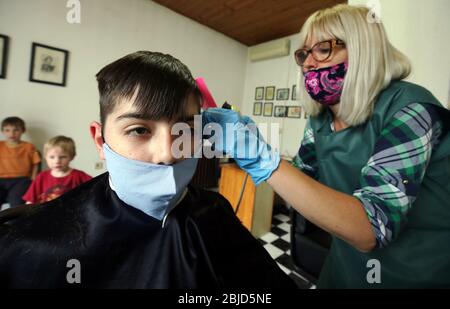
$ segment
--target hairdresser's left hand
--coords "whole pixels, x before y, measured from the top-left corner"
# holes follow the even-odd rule
[[[271,146],[265,142],[256,125],[248,116],[242,116],[236,112],[231,110],[219,108],[210,108],[202,113],[203,129],[204,134],[213,134],[205,137],[209,139],[217,151],[225,153],[234,159],[240,167],[250,174],[256,186],[269,178],[280,163],[280,158],[279,154],[272,150]]]

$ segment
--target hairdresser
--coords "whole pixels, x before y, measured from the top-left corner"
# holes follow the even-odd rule
[[[340,5],[314,13],[305,23],[300,33],[300,47],[295,53],[295,59],[301,72],[300,85],[300,96],[306,112],[310,115],[294,165],[281,159],[260,136],[258,131],[253,130],[252,141],[245,146],[257,156],[239,157],[238,143],[221,143],[223,151],[233,156],[237,164],[251,176],[256,185],[265,181],[306,219],[332,234],[333,242],[318,282],[318,288],[345,288],[384,287],[389,288],[450,287],[450,114],[430,92],[420,86],[402,80],[410,74],[410,64],[407,58],[389,43],[382,23],[368,22],[368,8]],[[220,109],[209,109],[203,113],[204,126],[214,122],[225,128],[227,123],[233,123],[237,131],[247,129],[253,121],[230,110]],[[380,268],[379,284],[370,284],[367,279],[370,265],[375,260]]]

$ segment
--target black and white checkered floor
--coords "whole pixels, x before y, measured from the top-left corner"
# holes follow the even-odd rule
[[[290,230],[291,226],[291,221],[289,216],[280,212],[276,212],[275,208],[272,220],[272,226],[271,231],[258,239],[271,256],[277,263],[281,269],[293,279],[301,289],[308,289],[315,288],[315,285],[303,276],[296,272],[293,263],[290,250],[291,232]]]

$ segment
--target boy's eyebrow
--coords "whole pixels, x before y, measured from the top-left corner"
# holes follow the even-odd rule
[[[135,113],[131,112],[133,113],[129,113],[123,114],[121,115],[116,118],[116,121],[119,121],[125,119],[134,118],[132,119],[151,120],[155,120],[145,116],[140,113]],[[186,117],[187,118],[182,117],[176,120],[179,122],[189,122],[194,121],[194,116],[198,115],[196,113],[195,115],[191,115]]]
[[[116,120],[117,121],[124,119],[128,119],[130,118],[146,120],[153,120],[147,117],[146,117],[140,113],[126,113],[117,117]]]

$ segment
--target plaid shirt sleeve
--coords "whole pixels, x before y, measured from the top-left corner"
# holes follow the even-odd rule
[[[393,118],[382,132],[375,145],[373,154],[362,170],[360,182],[361,187],[352,194],[362,202],[376,236],[378,248],[384,247],[397,237],[406,219],[406,215],[416,198],[434,147],[438,144],[443,125],[435,108],[428,104],[413,103],[405,107],[395,114]]]
[[[309,118],[304,131],[304,136],[299,150],[297,154],[293,159],[292,164],[306,174],[312,178],[317,179],[317,174],[318,176],[317,169],[318,169],[315,149],[314,142],[314,137],[312,129],[310,123]]]

